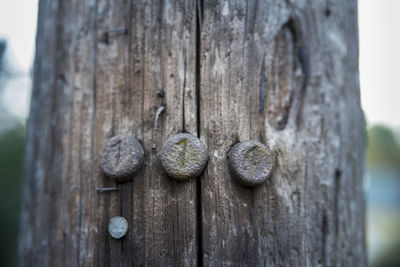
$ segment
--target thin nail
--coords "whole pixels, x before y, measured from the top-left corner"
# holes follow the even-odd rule
[[[158,110],[157,111],[155,118],[153,134],[153,136],[152,149],[154,150],[158,149],[156,147],[156,138],[158,126],[158,122],[160,114],[164,111],[165,107],[166,106],[160,106]]]
[[[96,188],[96,191],[100,192],[111,191],[118,191],[119,189],[115,187],[111,188]]]
[[[108,44],[109,42],[109,37],[117,35],[127,34],[128,31],[127,30],[125,27],[118,27],[120,28],[115,28],[107,30],[104,31],[102,35],[102,40],[103,42]]]

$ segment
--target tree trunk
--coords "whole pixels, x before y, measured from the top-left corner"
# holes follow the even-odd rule
[[[356,1],[241,1],[182,1],[40,0],[31,112],[28,124],[24,195],[20,243],[20,260],[22,266],[258,266],[366,266],[363,185],[364,122],[359,100],[357,18]],[[208,149],[209,160],[202,176],[181,183],[168,178],[162,170],[156,151],[152,149],[155,114],[162,104],[167,107],[160,117],[156,143],[158,149],[168,137],[179,132],[188,132],[199,136]],[[274,155],[274,172],[266,183],[252,189],[241,186],[230,177],[226,154],[235,143],[249,139],[259,141],[269,146]],[[99,155],[105,140],[116,134],[132,135],[142,142],[145,152],[145,168],[130,182],[118,184],[104,175],[99,166]],[[124,216],[129,222],[129,233],[122,239],[114,239],[107,233],[108,221],[115,216]],[[117,187],[120,191],[96,192],[97,187]],[[164,91],[163,98],[155,92]]]

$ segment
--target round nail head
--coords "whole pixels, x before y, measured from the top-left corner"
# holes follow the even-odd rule
[[[239,183],[247,187],[253,187],[261,184],[267,180],[270,176],[273,168],[273,159],[272,154],[268,147],[261,143],[256,141],[248,140],[235,144],[229,152],[228,155],[228,167],[233,178]]]
[[[192,178],[198,177],[202,172],[206,165],[208,158],[206,148],[201,140],[197,137],[191,134],[185,133],[179,133],[168,138],[163,145],[158,154],[163,169],[170,178],[183,181]]]
[[[124,182],[132,179],[134,175],[138,173],[142,168],[144,164],[144,151],[142,146],[140,142],[136,139],[134,137],[121,135],[116,135],[108,140],[104,145],[100,157],[100,166],[104,173],[118,182]]]
[[[118,239],[122,238],[127,233],[128,229],[128,223],[126,219],[122,217],[118,216],[112,218],[109,223],[108,228],[109,233],[113,238]]]

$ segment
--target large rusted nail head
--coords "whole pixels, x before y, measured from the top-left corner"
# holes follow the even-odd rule
[[[229,152],[228,155],[228,167],[233,178],[242,185],[249,187],[253,187],[261,184],[267,180],[270,176],[273,168],[273,157],[271,152],[268,147],[261,143],[256,141],[248,140],[235,144]]]
[[[166,140],[158,154],[162,167],[168,176],[174,179],[183,181],[192,178],[194,178],[200,175],[205,167],[208,159],[207,151],[202,141],[197,137],[191,134],[185,133],[180,133],[170,137]]]
[[[144,164],[144,151],[142,146],[140,142],[136,139],[130,136],[116,135],[108,140],[104,145],[100,157],[100,166],[104,173],[118,182],[124,182],[132,179],[134,175],[138,173],[142,168]]]

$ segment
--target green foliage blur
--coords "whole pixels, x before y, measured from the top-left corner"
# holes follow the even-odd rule
[[[18,125],[13,128],[6,131],[0,134],[0,234],[1,238],[0,247],[0,266],[17,266],[17,235],[18,235],[20,203],[21,195],[21,186],[23,163],[24,140],[25,130],[22,125]]]
[[[14,116],[7,111],[0,101],[0,236],[1,240],[0,245],[0,267],[17,266],[17,249],[20,209],[21,203],[21,186],[23,167],[23,156],[24,146],[25,128],[21,119]],[[4,40],[0,39],[0,97],[8,81],[13,78],[13,74],[7,67],[4,57],[8,43]]]
[[[395,135],[391,129],[385,126],[379,125],[371,127],[368,131],[368,137],[367,160],[368,168],[376,168],[382,166],[386,166],[400,171],[400,147],[396,139]]]
[[[382,125],[376,125],[368,128],[368,145],[366,154],[367,164],[367,180],[369,185],[366,193],[368,205],[367,206],[367,229],[370,264],[372,266],[400,266],[400,164],[400,150],[398,131]]]

